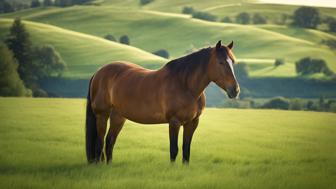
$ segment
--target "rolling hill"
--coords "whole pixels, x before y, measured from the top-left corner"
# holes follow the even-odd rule
[[[96,71],[98,67],[116,60],[123,60],[130,61],[149,68],[158,67],[167,60],[131,46],[124,45],[106,40],[101,38],[72,31],[53,26],[40,23],[25,21],[24,23],[31,35],[32,39],[34,45],[49,44],[53,45],[59,51],[61,55],[67,63],[68,68],[63,77],[76,79],[85,78],[89,78]],[[13,20],[9,19],[0,19],[0,39],[4,38],[8,32]]]
[[[120,7],[106,5],[102,6],[75,6],[67,8],[44,8],[32,9],[11,14],[4,15],[4,17],[12,17],[20,16],[24,19],[35,21],[58,26],[66,29],[101,37],[109,33],[118,38],[122,35],[126,34],[130,37],[131,45],[147,51],[151,52],[161,49],[167,49],[172,58],[179,57],[192,49],[212,45],[219,39],[223,39],[227,43],[231,40],[235,41],[235,52],[237,57],[248,63],[251,71],[250,75],[254,77],[272,76],[275,77],[292,77],[296,75],[293,63],[298,60],[306,56],[314,55],[314,58],[321,58],[326,60],[331,69],[336,70],[336,53],[319,42],[324,39],[335,39],[334,35],[328,34],[323,32],[289,28],[279,29],[279,27],[271,25],[257,26],[250,25],[228,24],[203,21],[190,18],[191,16],[174,13],[164,13],[156,11],[140,9],[127,9]],[[289,64],[274,68],[273,63],[276,58],[282,58]],[[295,32],[300,33],[297,38]]]

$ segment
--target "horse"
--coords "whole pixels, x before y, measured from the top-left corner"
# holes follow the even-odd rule
[[[239,85],[234,74],[233,65],[236,61],[235,57],[232,51],[233,45],[233,41],[226,46],[221,44],[219,40],[215,47],[204,48],[198,51],[177,59],[170,61],[158,70],[152,70],[146,69],[138,65],[127,62],[119,61],[113,62],[102,67],[94,74],[90,80],[87,98],[86,115],[86,156],[89,164],[93,163],[104,162],[106,156],[106,163],[111,162],[112,158],[113,149],[118,136],[126,120],[130,120],[142,124],[157,124],[168,123],[169,127],[170,153],[170,158],[171,162],[175,162],[178,151],[178,136],[181,125],[183,128],[183,155],[182,162],[188,164],[190,159],[190,147],[193,135],[198,125],[200,116],[205,106],[205,96],[204,91],[210,82],[214,82],[227,93],[229,98],[236,98],[240,91]],[[110,126],[106,134],[108,118],[110,121]]]

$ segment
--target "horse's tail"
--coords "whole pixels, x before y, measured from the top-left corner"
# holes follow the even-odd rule
[[[87,100],[86,111],[86,154],[88,163],[90,163],[94,162],[95,158],[95,146],[97,139],[97,138],[96,117],[92,109],[91,104],[91,99],[90,92],[91,84],[93,77],[90,80],[88,90]]]

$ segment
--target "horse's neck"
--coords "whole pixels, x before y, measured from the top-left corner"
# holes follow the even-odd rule
[[[199,69],[195,70],[195,72],[189,76],[188,80],[187,81],[187,86],[189,90],[193,95],[193,96],[197,98],[201,96],[205,89],[209,84],[210,83],[210,79],[208,77],[206,70],[202,70],[200,67]]]

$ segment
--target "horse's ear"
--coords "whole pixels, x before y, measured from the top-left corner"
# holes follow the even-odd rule
[[[221,47],[221,40],[219,40],[216,45],[216,50],[219,50]]]
[[[233,47],[233,40],[227,47],[230,49],[234,48]]]

